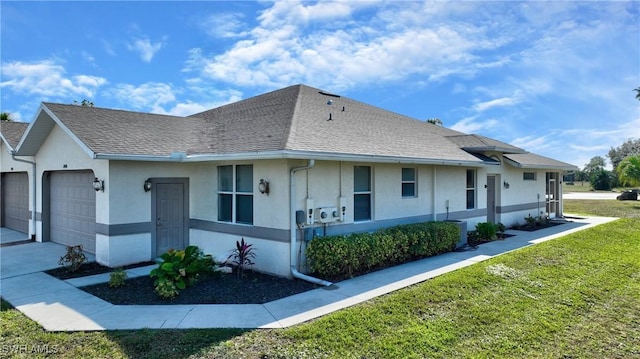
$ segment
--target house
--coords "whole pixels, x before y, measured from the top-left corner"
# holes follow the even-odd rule
[[[53,241],[65,244],[81,244],[103,264],[113,267],[153,259],[169,249],[195,245],[223,259],[241,237],[254,245],[257,254],[256,269],[282,276],[301,276],[297,268],[304,268],[304,246],[313,236],[368,231],[387,226],[429,220],[458,220],[472,230],[477,222],[501,222],[508,225],[524,221],[524,217],[546,214],[552,217],[562,216],[561,173],[575,167],[484,136],[464,134],[304,85],[296,85],[189,116],[179,117],[81,106],[43,103],[15,147],[15,158],[35,161],[35,236],[37,241]],[[11,172],[8,167],[3,153],[2,172]]]

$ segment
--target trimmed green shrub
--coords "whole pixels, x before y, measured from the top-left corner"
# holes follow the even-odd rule
[[[479,240],[486,241],[491,241],[497,239],[498,225],[488,222],[481,222],[476,224],[476,233]]]
[[[171,299],[178,295],[178,291],[195,284],[201,274],[212,271],[213,264],[213,258],[209,255],[204,255],[202,251],[196,246],[188,246],[186,249],[177,251],[172,249],[161,255],[162,263],[156,268],[151,271],[150,276],[157,278],[154,282],[156,293],[160,296],[166,299]]]
[[[451,251],[455,248],[460,236],[460,229],[456,224],[443,222],[425,222],[381,229],[373,233],[357,233],[341,236],[330,236],[314,238],[307,247],[306,254],[310,270],[321,277],[336,279],[344,279],[396,264],[410,261]]]
[[[110,287],[115,288],[119,288],[124,286],[127,278],[127,274],[122,268],[118,268],[111,272],[110,275],[109,281],[108,283]]]

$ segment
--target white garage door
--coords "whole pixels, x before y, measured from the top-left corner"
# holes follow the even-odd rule
[[[50,174],[50,240],[65,245],[82,245],[84,250],[91,253],[95,253],[95,201],[96,193],[92,186],[94,176],[91,171],[71,171],[67,172],[55,172]]]
[[[18,172],[16,173],[6,173],[2,174],[1,182],[2,192],[2,226],[22,232],[27,233],[29,226],[29,197],[28,176],[26,172]]]

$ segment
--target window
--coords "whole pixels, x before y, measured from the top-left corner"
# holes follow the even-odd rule
[[[253,170],[252,165],[229,165],[225,166],[218,166],[218,220],[224,222],[247,224],[253,224]]]
[[[476,187],[476,171],[472,169],[468,169],[466,172],[466,209],[475,209]]]
[[[362,221],[371,220],[371,167],[367,166],[354,166],[354,221]]]
[[[523,175],[523,180],[531,180],[535,181],[536,179],[536,172],[524,172]]]
[[[402,168],[402,181],[401,185],[402,195],[403,198],[416,197],[416,168]]]

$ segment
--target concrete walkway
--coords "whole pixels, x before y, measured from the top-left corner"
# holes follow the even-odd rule
[[[569,223],[533,232],[506,231],[516,236],[479,246],[475,251],[453,252],[393,267],[337,283],[328,288],[320,288],[264,304],[232,305],[114,305],[80,290],[77,286],[108,280],[108,275],[82,279],[62,281],[43,273],[44,267],[54,268],[65,247],[51,243],[32,243],[0,248],[1,266],[0,295],[20,311],[49,331],[87,331],[94,330],[196,328],[282,328],[292,326],[340,310],[454,270],[468,266],[507,252],[545,241],[611,221],[616,218],[593,217],[573,219]],[[129,271],[130,276],[147,275],[150,267]]]
[[[569,199],[590,200],[616,200],[617,196],[621,194],[620,192],[570,192],[568,193],[563,193],[563,199]]]

